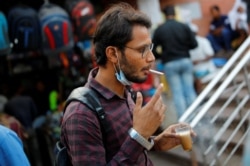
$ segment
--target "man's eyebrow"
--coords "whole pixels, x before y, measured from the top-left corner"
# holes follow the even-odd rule
[[[135,47],[137,48],[141,48],[150,46],[152,43],[148,43],[150,44],[145,44]]]

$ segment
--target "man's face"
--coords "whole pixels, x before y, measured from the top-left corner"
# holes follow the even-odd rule
[[[219,13],[221,12],[215,9],[211,9],[211,14],[214,19],[218,19],[219,18],[221,14]]]
[[[237,12],[240,13],[244,13],[244,8],[241,6],[240,5],[237,9]]]
[[[124,48],[124,55],[120,56],[121,57],[119,61],[120,61],[121,70],[123,71],[127,79],[132,82],[139,83],[143,82],[146,80],[149,73],[149,69],[151,68],[153,63],[155,60],[155,58],[153,54],[150,49],[150,45],[152,44],[150,33],[148,29],[146,27],[137,25],[133,27],[132,37],[133,36],[131,41],[126,44]]]

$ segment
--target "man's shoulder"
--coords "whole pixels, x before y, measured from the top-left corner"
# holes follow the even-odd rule
[[[221,15],[222,20],[223,19],[227,19],[228,17],[228,15]]]
[[[4,138],[2,137],[6,137],[7,133],[10,132],[10,131],[11,130],[6,127],[2,125],[0,125],[0,140]]]
[[[206,37],[198,35],[196,35],[196,40],[198,40],[204,42],[205,40],[205,42],[209,41]]]
[[[180,29],[185,30],[189,30],[189,28],[191,33],[191,30],[188,24],[177,20],[175,20],[173,24],[173,29],[177,28]]]
[[[166,22],[163,23],[158,25],[158,26],[155,30],[155,32],[158,32],[162,30],[166,23]]]
[[[15,132],[8,128],[2,125],[0,125],[0,143],[6,139],[11,143],[12,140],[18,141],[19,138]]]
[[[62,119],[66,120],[71,117],[73,116],[77,116],[75,117],[79,116],[89,114],[89,112],[92,114],[91,112],[94,112],[90,110],[91,109],[87,107],[86,104],[81,103],[83,102],[77,101],[72,101],[66,106],[64,114],[64,118]]]
[[[170,20],[168,20],[163,23],[164,24],[159,25],[157,29],[155,30],[160,31],[164,30],[165,31],[167,29],[175,29],[172,27],[179,27],[184,28],[188,27],[186,24],[176,20],[172,19]]]

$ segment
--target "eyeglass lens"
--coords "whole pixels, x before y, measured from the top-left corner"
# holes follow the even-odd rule
[[[143,58],[147,55],[149,51],[152,51],[154,44],[152,43],[149,45],[144,47],[146,48],[143,49],[142,56]]]

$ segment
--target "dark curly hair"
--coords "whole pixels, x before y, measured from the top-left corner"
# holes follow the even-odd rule
[[[140,25],[144,26],[149,29],[151,26],[151,21],[149,17],[145,14],[139,11],[134,9],[133,7],[126,3],[122,2],[123,3],[116,4],[109,8],[100,19],[98,22],[95,33],[93,39],[94,44],[95,48],[95,54],[98,66],[99,65],[105,65],[107,61],[107,58],[105,54],[105,49],[109,46],[114,46],[118,47],[122,52],[126,43],[132,40],[132,30],[134,25]]]

